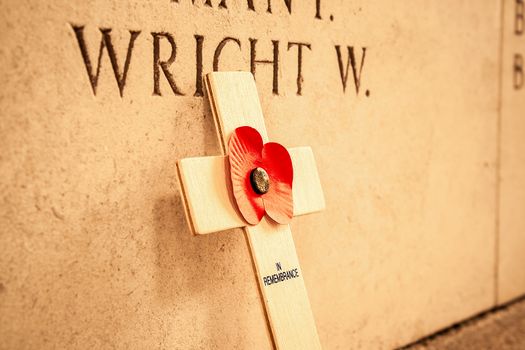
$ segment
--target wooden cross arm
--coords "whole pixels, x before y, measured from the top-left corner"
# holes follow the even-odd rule
[[[177,166],[183,201],[187,218],[191,231],[195,234],[205,234],[235,228],[243,227],[247,225],[238,211],[233,197],[229,177],[229,165],[225,156],[212,156],[210,157],[190,158],[179,160]],[[289,149],[294,169],[293,194],[294,208],[294,216],[303,215],[324,210],[325,204],[324,197],[313,153],[311,147],[298,147]]]

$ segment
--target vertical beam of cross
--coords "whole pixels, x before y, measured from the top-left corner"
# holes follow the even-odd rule
[[[268,140],[263,116],[253,76],[249,73],[237,72],[222,72],[206,75],[205,83],[221,146],[221,156],[183,159],[178,162],[177,166],[188,221],[193,232],[197,234],[204,234],[237,227],[243,228],[248,240],[252,258],[254,262],[257,277],[275,344],[278,349],[317,349],[321,348],[293,240],[289,225],[280,225],[265,216],[258,225],[252,226],[245,224],[234,203],[229,182],[229,170],[227,158],[229,137],[236,128],[242,126],[251,126],[258,130],[266,144]],[[294,171],[293,193],[294,197],[294,215],[308,214],[324,209],[324,199],[311,148],[305,147],[290,149]],[[281,273],[286,275],[286,279],[276,277]]]

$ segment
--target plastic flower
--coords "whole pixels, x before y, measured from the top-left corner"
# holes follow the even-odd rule
[[[265,214],[278,223],[283,224],[288,224],[293,216],[293,199],[292,194],[293,168],[290,156],[286,148],[277,143],[271,142],[263,145],[262,137],[257,130],[251,127],[246,126],[235,129],[229,141],[229,155],[230,171],[233,193],[239,210],[246,221],[250,224],[255,225],[259,223]]]

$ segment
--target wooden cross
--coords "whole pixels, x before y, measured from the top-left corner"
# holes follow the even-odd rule
[[[264,144],[269,141],[253,75],[245,72],[216,72],[208,74],[204,79],[223,155],[217,156],[181,159],[177,164],[178,174],[187,218],[191,231],[195,234],[205,234],[235,228],[243,228],[248,240],[274,341],[275,346],[279,349],[321,349],[320,344],[289,225],[278,224],[265,216],[260,223],[254,226],[248,225],[243,219],[236,206],[231,187],[227,149],[230,136],[237,127],[250,126],[258,130],[262,136]],[[311,213],[323,210],[325,205],[324,198],[311,148],[307,147],[289,148],[294,170],[293,189],[294,216]],[[279,279],[279,273],[291,271],[287,279]]]

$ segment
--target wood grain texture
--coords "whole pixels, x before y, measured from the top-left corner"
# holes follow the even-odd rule
[[[278,349],[317,349],[321,348],[303,277],[296,252],[291,230],[289,225],[279,225],[265,216],[257,226],[247,226],[245,230],[256,269],[272,331]],[[263,278],[278,273],[276,264],[280,263],[283,272],[298,269],[299,277],[287,280],[279,283],[268,285],[264,284]]]
[[[182,159],[177,164],[183,200],[190,228],[194,234],[206,234],[229,229],[242,227],[246,224],[240,215],[234,202],[231,189],[231,182],[227,180],[229,172],[229,166],[226,157],[220,156],[214,157],[205,157]]]
[[[224,155],[226,153],[228,141],[232,132],[239,126],[250,126],[258,130],[262,137],[264,143],[269,141],[253,75],[248,72],[215,72],[207,75],[205,79],[205,83],[209,98],[212,111],[216,125],[220,142],[223,148]]]
[[[318,172],[316,163],[312,149],[309,147],[298,147],[289,149],[290,154],[294,170],[293,193],[294,207],[294,216],[309,214],[321,211],[325,209],[325,201],[320,179]]]

